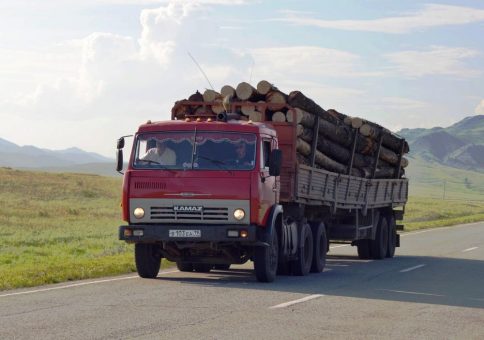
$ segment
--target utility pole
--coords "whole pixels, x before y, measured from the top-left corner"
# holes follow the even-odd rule
[[[444,179],[443,194],[443,200],[445,200],[446,190],[446,179]]]

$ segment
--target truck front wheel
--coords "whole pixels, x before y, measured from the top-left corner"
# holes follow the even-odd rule
[[[276,229],[274,228],[271,233],[269,242],[270,246],[268,247],[256,247],[254,255],[254,266],[256,277],[259,282],[271,282],[275,280],[278,264],[278,258],[279,252],[278,241],[278,237]]]
[[[140,277],[145,278],[156,278],[158,274],[160,268],[161,262],[161,254],[159,250],[159,245],[153,244],[136,243],[135,246],[135,260],[137,271]]]

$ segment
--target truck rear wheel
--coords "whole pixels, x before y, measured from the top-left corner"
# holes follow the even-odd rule
[[[256,277],[259,282],[271,282],[275,280],[278,264],[279,250],[278,241],[278,237],[276,229],[274,228],[270,237],[269,244],[271,245],[268,247],[258,247],[255,249],[254,260],[254,266]]]
[[[161,254],[159,250],[159,245],[152,244],[137,243],[135,246],[135,260],[137,271],[140,277],[145,278],[156,278],[158,274],[161,264]]]
[[[382,214],[381,214],[378,222],[375,239],[370,241],[370,247],[371,257],[374,259],[383,259],[386,257],[388,246],[388,225],[386,217]]]
[[[315,222],[311,225],[313,240],[313,257],[310,271],[314,273],[318,273],[322,272],[325,266],[326,261],[327,247],[327,239],[325,227],[324,223]]]
[[[193,263],[187,262],[183,262],[179,261],[177,262],[176,263],[177,267],[179,271],[184,272],[192,272],[194,268],[193,267]]]
[[[358,257],[361,259],[369,259],[370,257],[370,240],[364,239],[357,241],[357,247]]]
[[[388,242],[389,242],[386,257],[391,258],[393,258],[395,254],[396,244],[396,237],[397,239],[396,230],[396,224],[395,219],[393,215],[389,215],[387,220],[388,222],[388,229],[389,233]]]
[[[311,268],[313,257],[313,240],[312,233],[311,229],[307,223],[304,223],[301,229],[301,235],[302,245],[298,248],[297,257],[293,264],[294,274],[300,276],[304,276],[308,274]]]

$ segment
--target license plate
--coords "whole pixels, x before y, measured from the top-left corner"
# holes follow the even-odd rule
[[[200,238],[201,236],[201,230],[169,230],[169,237],[178,238]]]

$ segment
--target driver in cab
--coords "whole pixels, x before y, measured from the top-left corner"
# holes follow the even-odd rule
[[[145,155],[141,156],[140,160],[150,161],[164,165],[176,165],[176,155],[174,151],[166,146],[164,142],[156,139],[156,146],[148,150]]]

